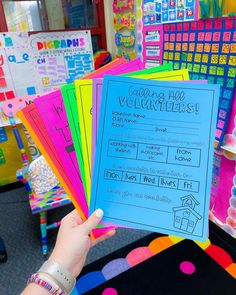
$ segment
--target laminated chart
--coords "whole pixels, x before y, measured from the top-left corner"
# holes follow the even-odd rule
[[[93,52],[90,31],[67,31],[63,32],[38,33],[30,36],[30,44],[32,48],[32,52],[33,60],[36,70],[37,77],[39,81],[39,86],[42,90],[44,92],[52,91],[62,85],[74,82],[75,79],[79,79],[94,70],[93,57]]]
[[[190,74],[190,78],[193,80],[201,79],[206,80],[210,83],[220,84],[221,88],[220,101],[218,113],[217,129],[215,139],[215,148],[219,149],[222,143],[227,126],[231,108],[234,93],[236,70],[236,17],[231,18],[213,19],[203,20],[196,22],[173,24],[164,25],[164,51],[163,55],[164,63],[170,61],[174,63],[174,69],[187,68]]]
[[[36,84],[36,77],[34,74],[34,70],[32,61],[30,57],[30,50],[28,37],[28,33],[18,33],[8,32],[6,33],[0,33],[0,102],[3,101],[15,98],[17,96],[22,96],[35,94],[37,93]]]
[[[162,60],[163,40],[163,26],[159,26],[155,25],[156,26],[147,26],[143,27],[143,61],[145,65],[145,68],[149,68],[162,64]]]
[[[104,221],[132,226],[137,228],[167,233],[198,240],[205,240],[208,232],[208,215],[210,196],[210,189],[213,160],[214,139],[220,86],[182,82],[166,82],[124,77],[106,76],[103,85],[98,139],[94,169],[90,213],[96,208],[104,208]]]

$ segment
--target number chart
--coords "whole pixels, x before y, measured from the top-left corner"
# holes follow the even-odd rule
[[[219,105],[217,127],[215,138],[215,148],[219,149],[222,143],[227,126],[234,94],[236,68],[236,17],[218,19],[211,19],[174,24],[168,24],[164,25],[164,50],[163,55],[164,63],[173,62],[174,69],[185,68],[189,69],[191,80],[208,80],[208,84],[216,83],[221,85],[220,103]]]

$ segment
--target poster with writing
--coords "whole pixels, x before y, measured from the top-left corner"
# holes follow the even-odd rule
[[[79,79],[88,73],[92,72],[94,69],[93,58],[93,54],[90,31],[64,31],[62,32],[38,33],[30,36],[30,45],[32,48],[32,56],[34,65],[36,69],[37,78],[39,82],[39,85],[43,92],[47,91],[51,91],[60,86],[65,84],[74,82],[75,79]]]
[[[28,33],[16,32],[18,33],[11,33],[7,32],[5,33],[0,33],[0,102],[2,101],[9,100],[18,96],[30,95],[34,94],[38,92],[36,85],[36,78],[32,62],[30,55],[30,48],[28,40]]]
[[[191,21],[197,19],[198,13],[197,5],[195,0],[144,0],[143,5],[144,22],[144,26],[168,23],[180,22]]]
[[[96,208],[104,208],[104,220],[125,225],[204,241],[208,232],[208,216],[214,145],[214,139],[220,87],[216,85],[198,85],[189,83],[154,81],[120,77],[106,76],[104,80],[99,127],[99,132],[92,187],[91,212]]]
[[[220,101],[218,113],[217,127],[215,139],[215,146],[218,150],[222,144],[230,113],[236,82],[236,17],[230,18],[210,19],[187,23],[171,24],[164,25],[164,51],[163,55],[164,63],[170,61],[174,63],[174,69],[188,68],[190,73],[190,78],[193,80],[202,79],[206,80],[210,83],[220,84],[221,88]]]

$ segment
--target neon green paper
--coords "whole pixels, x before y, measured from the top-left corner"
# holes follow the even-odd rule
[[[86,181],[84,168],[84,164],[82,155],[82,151],[81,136],[79,130],[78,120],[79,120],[77,105],[76,96],[75,85],[73,84],[67,84],[69,85],[62,86],[61,89],[66,110],[70,128],[72,135],[73,140],[77,158],[79,165],[81,175],[84,186],[86,193],[86,186],[85,188]],[[87,198],[87,193],[86,195],[86,200]]]
[[[78,80],[74,82],[76,91],[77,104],[80,132],[82,150],[82,154],[84,165],[85,179],[88,205],[90,201],[91,183],[91,170],[92,164],[91,166],[92,152],[92,83],[93,79],[87,79],[85,80]]]

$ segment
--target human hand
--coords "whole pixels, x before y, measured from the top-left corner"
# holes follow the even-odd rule
[[[83,224],[83,222],[76,209],[70,213],[62,219],[60,229],[59,229],[55,247],[49,259],[59,264],[63,267],[67,269],[74,278],[78,276],[81,271],[83,267],[88,253],[91,247],[98,243],[107,239],[115,234],[115,229],[110,230],[102,236],[93,241],[88,234],[98,225],[101,220],[103,216],[103,212],[101,209],[97,209]]]

